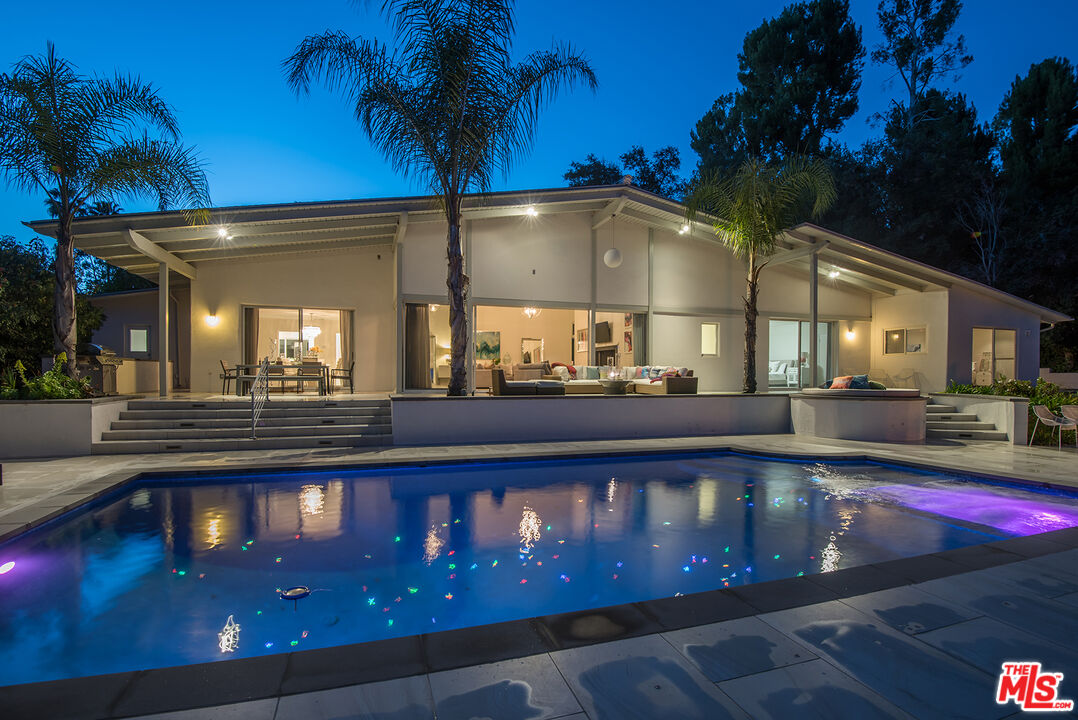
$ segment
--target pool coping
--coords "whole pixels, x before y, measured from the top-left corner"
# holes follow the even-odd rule
[[[206,707],[393,679],[686,628],[859,595],[1078,548],[1076,527],[844,569],[677,596],[417,635],[255,657],[6,686],[0,686],[6,717],[115,718]],[[449,465],[574,457],[583,458],[725,452],[788,460],[863,461],[956,473],[997,482],[1074,491],[1074,487],[993,474],[948,468],[935,464],[876,457],[862,452],[839,455],[770,452],[726,446],[635,451],[569,452],[482,458],[385,459],[337,464],[312,463],[289,466],[220,467],[192,470],[183,467],[113,473],[13,514],[45,512],[23,526],[0,535],[0,543],[140,480],[173,476],[230,475]],[[58,505],[65,495],[73,501]],[[72,498],[82,490],[82,500]]]

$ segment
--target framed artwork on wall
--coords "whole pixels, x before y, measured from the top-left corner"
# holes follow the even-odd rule
[[[500,331],[477,331],[475,336],[476,340],[476,347],[475,356],[477,360],[490,361],[499,360],[501,356],[500,339]]]
[[[624,343],[626,352],[632,352],[632,331],[624,331]]]

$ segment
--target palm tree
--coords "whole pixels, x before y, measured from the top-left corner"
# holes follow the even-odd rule
[[[42,192],[47,196],[46,205],[57,218],[53,332],[56,351],[67,353],[66,373],[75,376],[75,277],[73,247],[73,219],[93,209],[95,203],[123,195],[151,196],[162,210],[179,205],[191,210],[189,220],[207,218],[210,201],[206,177],[193,150],[181,145],[175,114],[151,86],[134,77],[87,77],[78,73],[74,65],[56,56],[54,46],[50,42],[44,55],[27,57],[15,64],[9,74],[0,75],[0,169],[12,185],[27,192]],[[160,137],[150,137],[149,130],[160,132]]]
[[[510,0],[384,0],[382,10],[394,32],[394,49],[371,39],[332,32],[305,38],[284,64],[290,87],[298,94],[308,92],[312,81],[318,81],[347,100],[366,135],[400,173],[419,177],[440,197],[447,222],[447,282],[451,332],[451,374],[448,395],[465,395],[467,382],[465,359],[468,338],[465,304],[468,280],[463,271],[460,231],[462,201],[466,192],[488,190],[494,174],[504,172],[530,148],[540,109],[555,98],[562,86],[583,83],[595,90],[596,78],[586,59],[566,46],[529,54],[517,65],[509,59],[514,31],[514,3]]]
[[[769,164],[755,158],[745,161],[732,176],[725,178],[713,176],[703,178],[686,200],[690,223],[700,211],[713,216],[715,233],[736,256],[747,262],[747,285],[744,299],[745,315],[745,337],[743,393],[756,393],[756,354],[759,277],[775,247],[775,242],[780,233],[800,221],[808,210],[813,217],[818,217],[832,205],[836,197],[834,179],[827,165],[818,159],[794,156],[780,163]]]

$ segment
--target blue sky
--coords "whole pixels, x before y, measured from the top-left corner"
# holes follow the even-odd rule
[[[174,3],[126,2],[90,3],[61,0],[44,6],[23,2],[6,7],[0,34],[0,66],[8,66],[23,55],[43,52],[48,39],[84,72],[130,72],[153,82],[177,111],[186,142],[195,145],[206,163],[215,205],[229,205],[390,196],[426,192],[423,187],[394,173],[366,140],[343,103],[320,88],[301,100],[289,92],[279,66],[304,36],[330,29],[390,39],[374,10],[358,10],[345,0],[300,3],[244,0]],[[680,149],[686,176],[697,160],[689,145],[689,131],[718,95],[737,89],[737,55],[746,32],[782,10],[782,0],[735,2],[524,0],[518,4],[516,49],[520,54],[565,40],[587,54],[601,82],[597,94],[580,90],[562,97],[542,115],[533,152],[494,188],[558,187],[570,162],[592,152],[612,160],[635,142],[649,151],[671,143]],[[1078,5],[1074,0],[967,0],[958,27],[975,59],[951,87],[969,95],[983,119],[991,119],[1011,81],[1043,58],[1059,54],[1076,61]],[[902,94],[902,88],[888,85],[889,71],[866,60],[858,110],[837,139],[855,146],[878,132],[866,120]],[[44,216],[43,200],[0,184],[0,234],[32,237],[19,222]],[[852,11],[869,50],[879,42],[874,0],[852,0]],[[121,199],[125,211],[152,209],[143,201]]]

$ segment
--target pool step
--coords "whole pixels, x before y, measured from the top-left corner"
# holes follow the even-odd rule
[[[132,401],[91,448],[92,454],[109,454],[216,451],[376,446],[392,444],[392,416],[388,399],[336,400],[324,398],[305,400],[271,398],[262,410],[257,428],[257,439],[251,440],[251,406],[245,401],[143,400]]]
[[[250,414],[241,418],[192,418],[180,417],[168,419],[127,419],[112,421],[112,430],[154,430],[212,428],[250,428]],[[306,415],[288,415],[281,417],[267,417],[263,415],[260,419],[260,427],[317,425],[354,425],[387,426],[391,425],[391,417],[387,414],[368,414],[336,415],[330,416]]]
[[[995,441],[1008,439],[1006,432],[998,431],[994,423],[980,421],[976,413],[958,412],[955,406],[934,403],[930,401],[926,408],[926,438]]]
[[[102,441],[194,439],[250,438],[251,430],[249,422],[245,427],[225,428],[155,429],[121,430],[110,430],[102,433]],[[320,425],[279,426],[259,426],[257,432],[258,437],[292,437],[322,435],[327,436],[345,435],[368,436],[391,434],[391,428],[388,424],[374,425]]]
[[[1008,438],[1005,432],[994,430],[973,430],[951,429],[926,429],[926,437],[944,438],[968,440],[1007,440]]]
[[[212,452],[242,450],[290,449],[338,447],[338,448],[387,445],[392,443],[391,435],[321,435],[303,436],[246,438],[187,439],[167,440],[115,440],[92,443],[91,454],[97,455],[108,454],[158,453],[175,452]]]
[[[249,406],[236,408],[234,403],[232,407],[219,409],[191,409],[187,410],[171,409],[131,410],[121,411],[119,420],[184,419],[223,419],[250,418],[251,410]],[[267,403],[260,416],[268,418],[274,417],[347,416],[365,415],[374,416],[382,415],[388,416],[391,412],[389,407],[363,408],[338,407],[314,408],[298,408],[280,407],[272,401]]]

